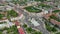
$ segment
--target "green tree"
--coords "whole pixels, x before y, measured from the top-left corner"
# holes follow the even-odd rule
[[[52,32],[56,32],[57,30],[54,26],[52,29]]]
[[[2,34],[2,31],[0,31],[0,34]]]
[[[14,10],[10,10],[9,12],[8,10],[8,15],[12,17],[17,17],[18,16],[18,12],[17,14]]]
[[[30,27],[25,30],[29,33],[31,33],[33,29]]]
[[[22,26],[25,28],[28,26],[25,24]]]
[[[2,19],[3,15],[4,14],[0,14],[0,19]]]

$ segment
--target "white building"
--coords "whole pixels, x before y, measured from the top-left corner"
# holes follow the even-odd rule
[[[40,25],[33,17],[31,21],[34,26],[39,26]]]

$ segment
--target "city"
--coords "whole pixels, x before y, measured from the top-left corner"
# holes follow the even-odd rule
[[[60,34],[60,0],[0,0],[0,34]]]

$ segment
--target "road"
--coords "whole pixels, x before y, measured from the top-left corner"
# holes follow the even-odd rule
[[[40,25],[41,26],[34,26],[33,24],[29,23],[28,19],[31,18],[29,19],[33,18],[37,19],[41,18],[36,16],[30,15],[27,13],[23,11],[25,10],[23,10],[19,7],[14,6],[16,10],[20,13],[22,13],[25,17],[26,18],[22,21],[20,22],[25,23],[26,23],[31,27],[39,30],[44,34],[51,34],[44,28],[43,24],[44,23],[39,20],[38,21]],[[22,20],[22,19],[21,18],[21,20]]]
[[[38,26],[34,26],[33,24],[29,23],[28,19],[30,18],[26,17],[24,21],[24,23],[26,23],[31,27],[39,30],[44,34],[50,34],[46,29],[45,27],[44,29],[44,26],[43,21],[42,23],[39,19],[37,20],[40,25]],[[31,16],[30,19],[32,18]],[[37,18],[36,17],[36,19],[37,19]]]
[[[25,34],[24,30],[23,29],[20,25],[18,21],[15,21],[15,24],[17,27],[19,34]],[[16,6],[15,5],[13,9],[19,14],[20,18],[22,14],[23,13],[19,11],[21,10],[18,11]]]
[[[49,32],[43,27],[43,23],[39,20],[37,19],[38,23],[39,21],[40,26],[36,27],[32,25],[34,24],[29,23],[28,19],[30,18],[39,18],[36,16],[29,16],[29,14],[23,11],[21,12],[24,14],[25,18],[24,23],[27,23],[30,27],[35,28],[39,30],[44,34],[49,34]],[[18,11],[20,11],[22,10],[18,8]]]

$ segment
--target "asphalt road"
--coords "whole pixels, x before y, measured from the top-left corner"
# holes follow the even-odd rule
[[[15,7],[16,10],[20,12],[18,13],[22,13],[25,17],[26,18],[22,21],[20,22],[25,23],[26,23],[31,27],[39,30],[44,34],[51,34],[44,28],[43,23],[40,19],[39,21],[39,17],[31,15],[27,14],[29,13],[23,12],[25,11],[20,8]],[[34,26],[33,24],[29,23],[28,19],[30,18],[34,18],[37,19],[37,20],[40,25],[38,26]]]
[[[39,30],[44,34],[49,34],[49,32],[45,29],[43,25],[44,25],[43,22],[42,22],[35,16],[30,16],[25,12],[23,12],[23,13],[25,17],[24,23],[27,23],[30,27],[35,28]],[[35,27],[33,24],[29,23],[28,19],[31,18],[29,19],[34,18],[36,18],[40,25],[40,26]]]

